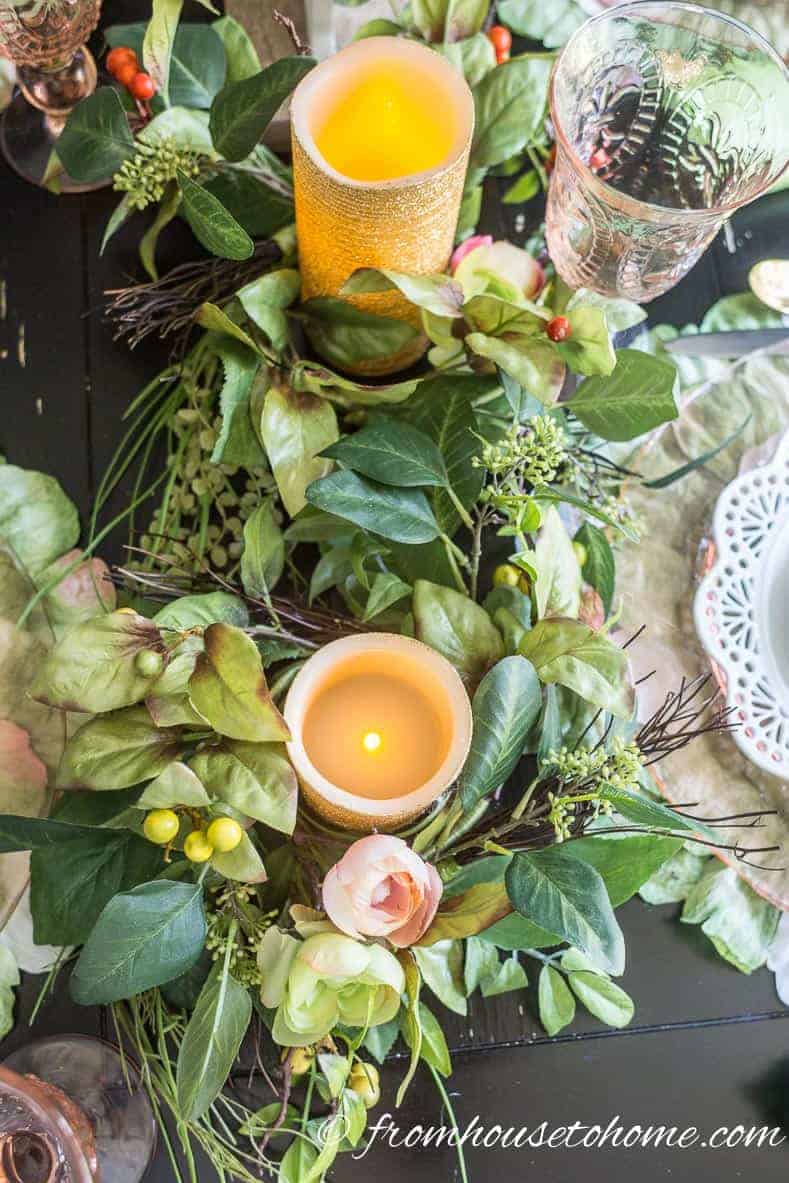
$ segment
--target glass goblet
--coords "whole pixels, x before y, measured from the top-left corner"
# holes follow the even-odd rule
[[[550,101],[558,151],[549,191],[546,224],[549,252],[560,276],[573,288],[586,287],[605,295],[646,302],[668,290],[695,264],[728,216],[766,190],[781,175],[789,159],[789,71],[779,56],[761,36],[737,21],[692,3],[638,2],[610,8],[585,23],[567,43],[553,70]]]
[[[140,1183],[156,1148],[156,1128],[151,1107],[135,1066],[110,1044],[90,1037],[72,1035],[46,1038],[24,1046],[0,1064],[0,1179],[5,1183]]]
[[[0,123],[0,142],[6,159],[17,172],[32,183],[42,184],[48,179],[53,149],[69,113],[78,102],[95,91],[97,70],[94,58],[84,43],[97,26],[102,0],[0,0],[0,52],[16,64],[20,92],[6,110]],[[58,173],[59,188],[64,191],[85,191],[108,183],[78,184],[63,173]]]

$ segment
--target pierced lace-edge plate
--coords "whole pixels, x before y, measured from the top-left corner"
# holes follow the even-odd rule
[[[699,585],[694,601],[694,623],[701,642],[715,667],[738,725],[731,735],[745,756],[765,772],[789,777],[789,431],[783,438],[771,462],[736,477],[720,494],[712,520],[716,560]]]

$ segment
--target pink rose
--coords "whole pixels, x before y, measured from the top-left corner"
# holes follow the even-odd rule
[[[465,240],[456,248],[451,257],[450,264],[450,273],[454,275],[456,268],[468,254],[480,247],[493,245],[493,238],[489,235],[476,235],[470,237]]]
[[[426,931],[435,915],[442,892],[441,880],[435,868],[427,863],[400,838],[387,835],[371,835],[355,842],[326,876],[323,885],[323,906],[336,927],[351,937],[385,937],[396,947],[406,947],[416,942]]]

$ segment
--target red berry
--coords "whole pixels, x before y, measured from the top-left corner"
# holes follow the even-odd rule
[[[509,51],[502,51],[496,50],[496,61],[499,65],[504,63],[510,59],[510,55]]]
[[[146,72],[138,72],[133,78],[129,87],[131,93],[134,98],[141,101],[146,101],[153,97],[156,92],[156,88],[153,79]]]
[[[546,330],[547,334],[550,339],[555,342],[561,342],[567,340],[571,335],[571,326],[569,320],[563,316],[557,316],[547,323]]]
[[[130,47],[120,46],[111,50],[106,59],[106,68],[110,74],[117,77],[117,73],[120,68],[128,64],[134,65],[136,71],[139,67],[136,54]]]
[[[139,72],[139,65],[136,61],[125,61],[115,69],[114,76],[118,83],[128,89]]]
[[[512,36],[509,29],[500,25],[494,25],[488,31],[487,35],[497,52],[497,57],[499,53],[509,53],[512,43]]]

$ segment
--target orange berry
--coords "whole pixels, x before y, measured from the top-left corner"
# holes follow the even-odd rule
[[[501,25],[494,25],[488,31],[487,35],[497,53],[497,58],[500,53],[509,53],[512,43],[512,36],[509,29]]]
[[[133,64],[137,70],[139,68],[136,53],[131,48],[123,46],[118,46],[110,51],[105,62],[106,68],[110,74],[117,77],[117,71],[123,66],[129,64]]]
[[[137,72],[129,85],[129,89],[133,97],[140,101],[146,101],[152,98],[156,92],[156,88],[153,80],[150,75],[144,72]]]
[[[123,61],[117,68],[114,73],[114,77],[119,84],[128,89],[136,76],[139,70],[138,62],[134,61]]]

